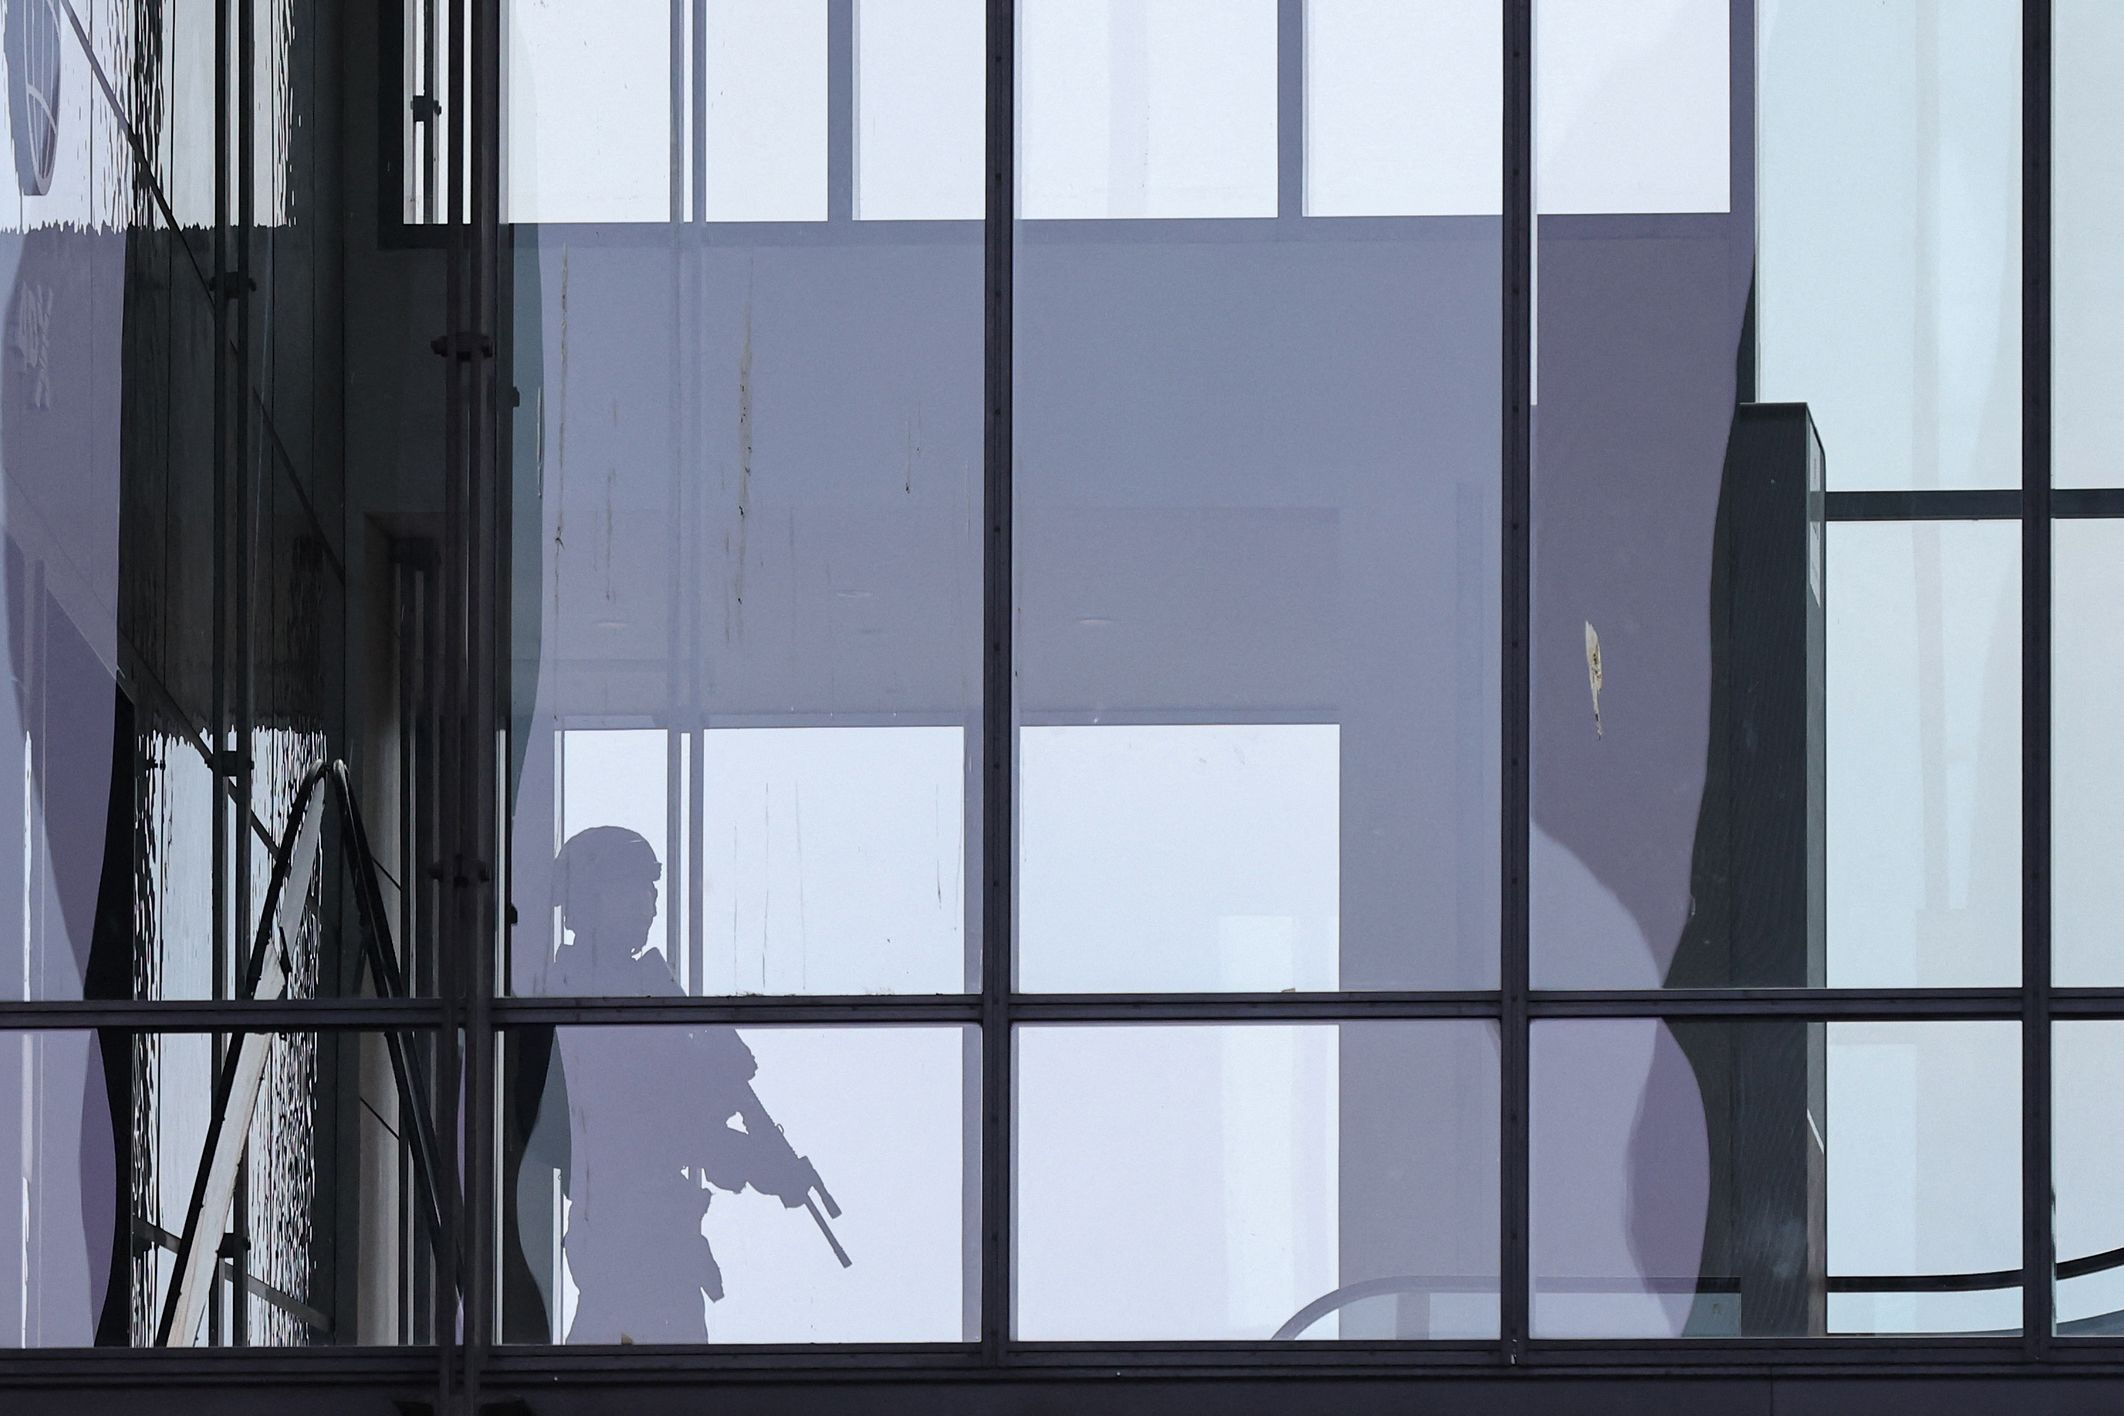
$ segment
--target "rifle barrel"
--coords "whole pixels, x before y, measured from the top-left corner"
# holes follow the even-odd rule
[[[840,1265],[844,1268],[852,1267],[852,1260],[833,1232],[827,1219],[808,1193],[805,1198],[805,1206],[831,1248]]]

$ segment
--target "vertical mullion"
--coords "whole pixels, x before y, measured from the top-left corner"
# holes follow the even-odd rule
[[[460,332],[464,330],[465,268],[468,256],[465,166],[468,140],[468,99],[460,82],[466,62],[466,5],[454,0],[447,7],[448,128],[443,157],[443,207],[448,233],[444,269],[444,325],[439,345],[444,367],[444,435],[442,536],[435,589],[438,739],[435,754],[437,809],[437,985],[445,1021],[439,1047],[436,1105],[445,1176],[463,1175],[464,1131],[462,1077],[464,1010],[463,910],[465,869],[459,825],[465,805],[457,768],[467,746],[463,736],[466,675],[463,653],[466,411],[461,386]],[[468,1188],[463,1200],[444,1214],[444,1253],[438,1257],[439,1291],[430,1313],[439,1361],[439,1410],[450,1410],[461,1369],[461,1322],[466,1231],[477,1222],[478,1196]]]
[[[492,1021],[501,912],[497,904],[508,876],[500,816],[507,742],[499,732],[501,637],[507,618],[498,596],[506,580],[504,528],[509,502],[503,491],[503,428],[508,412],[499,394],[498,366],[505,347],[500,320],[505,259],[500,239],[501,0],[473,0],[471,64],[467,102],[471,125],[469,213],[472,248],[464,343],[467,449],[466,683],[465,842],[472,866],[463,917],[466,925],[466,1188],[470,1194],[464,1331],[467,1408],[479,1411],[485,1363],[494,1341],[497,1206],[495,1089],[499,1038]]]
[[[681,353],[686,317],[684,293],[686,197],[685,190],[689,70],[686,26],[687,0],[668,0],[668,206],[672,345],[667,363],[667,424],[672,450],[665,544],[671,582],[689,596],[696,581],[682,559],[687,552],[685,482],[686,424]],[[698,967],[687,933],[679,896],[696,874],[691,854],[680,856],[687,773],[682,746],[691,736],[688,618],[682,600],[667,607],[667,715],[664,723],[666,784],[665,843],[666,956],[686,993],[701,992]]]
[[[1506,1362],[1517,1362],[1529,1335],[1528,1195],[1529,1189],[1529,924],[1528,891],[1530,690],[1528,647],[1530,628],[1530,536],[1533,216],[1533,0],[1503,0],[1503,154],[1502,490],[1501,823],[1500,1037],[1501,1053],[1500,1335]]]
[[[235,529],[237,548],[234,594],[236,673],[234,760],[236,962],[240,977],[248,973],[248,942],[256,928],[252,874],[255,836],[249,822],[256,811],[252,746],[257,717],[252,582],[258,564],[253,509],[264,488],[264,476],[254,468],[250,431],[254,407],[252,245],[255,229],[256,65],[254,0],[237,0],[236,89],[236,211],[234,237],[235,279],[220,295],[224,305],[235,309],[236,370],[234,408]],[[248,1305],[243,1278],[247,1274],[250,1155],[247,1147],[237,1172],[232,1221],[235,1238],[231,1289],[232,1343],[248,1344]]]
[[[1277,216],[1287,221],[1304,216],[1304,0],[1278,0],[1277,31]]]
[[[2051,0],[2024,0],[2022,67],[2022,399],[2023,457],[2022,588],[2023,611],[2022,694],[2023,1161],[2024,1347],[2031,1358],[2043,1357],[2051,1347],[2055,1321],[2055,1243],[2052,1229],[2051,846],[2051,561],[2050,292]]]
[[[230,875],[231,790],[226,767],[231,725],[229,698],[230,573],[237,558],[231,554],[230,504],[228,308],[224,293],[228,278],[230,160],[233,142],[231,134],[229,0],[214,5],[214,204],[212,314],[213,334],[213,458],[211,569],[212,622],[210,688],[213,756],[211,938],[214,998],[232,997],[228,982],[232,974]],[[222,1336],[217,1277],[207,1316],[209,1344],[218,1345]],[[210,1048],[214,1076],[220,1076],[230,1037],[216,1031]]]
[[[1015,118],[1015,0],[988,0],[986,8],[986,178],[984,240],[984,492],[983,608],[981,1022],[983,1090],[980,1339],[984,1359],[1001,1363],[1010,1334],[1012,1036],[1010,1011],[1014,957],[1014,804],[1012,358]]]
[[[686,181],[688,86],[686,15],[689,0],[669,0],[669,219],[675,225],[686,219]]]
[[[856,193],[855,154],[856,135],[855,126],[855,25],[854,0],[827,0],[827,213],[829,222],[847,222],[854,218]]]
[[[706,206],[708,175],[706,157],[707,127],[707,0],[690,0],[692,11],[689,63],[691,79],[690,97],[691,107],[689,128],[691,185],[690,204],[693,220],[698,223],[706,221]]]

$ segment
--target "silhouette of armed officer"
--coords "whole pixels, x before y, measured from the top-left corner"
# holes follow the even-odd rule
[[[755,1058],[733,1028],[577,1027],[557,1031],[571,1130],[568,1196],[571,1204],[563,1245],[579,1297],[567,1340],[573,1343],[699,1343],[707,1338],[704,1301],[723,1297],[721,1272],[701,1230],[713,1189],[736,1192],[748,1185],[792,1208],[811,1207],[817,1172],[793,1152],[752,1092]],[[662,867],[647,841],[632,831],[610,826],[586,829],[567,841],[556,860],[555,895],[572,940],[554,961],[557,992],[582,996],[683,996],[663,953],[648,948]]]

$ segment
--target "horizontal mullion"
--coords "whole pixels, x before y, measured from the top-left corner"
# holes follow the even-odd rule
[[[2052,518],[2103,518],[2124,517],[2124,487],[2094,488],[2052,488],[2048,491]]]
[[[400,1347],[216,1348],[31,1348],[0,1351],[0,1391],[12,1383],[27,1383],[115,1387],[151,1381],[157,1387],[213,1383],[283,1381],[291,1384],[340,1386],[376,1381],[399,1387],[432,1380],[438,1353],[433,1344]]]
[[[1013,996],[1007,1008],[1013,1023],[1102,1023],[1297,1020],[1351,1020],[1409,1018],[1497,1018],[1501,1013],[1498,993],[1480,991],[1439,991],[1435,992],[1273,993],[1041,994]]]
[[[1863,1019],[2018,1019],[2021,993],[2015,989],[1813,989],[1734,988],[1658,990],[1536,990],[1529,999],[1535,1017],[1689,1017]],[[1500,996],[1491,990],[1419,992],[1017,994],[1007,1000],[1006,1015],[1011,1024],[1320,1021],[1500,1017]],[[978,1023],[982,1015],[978,995],[740,995],[723,997],[499,998],[491,1005],[496,1025],[668,1023],[797,1024]],[[2064,1011],[2124,1016],[2124,991],[2087,990],[2085,998],[2068,998]]]
[[[740,995],[727,997],[630,997],[590,998],[507,997],[494,1000],[489,1011],[497,1026],[699,1023],[798,1024],[979,1023],[980,999],[971,995],[840,995],[834,996]]]
[[[2086,987],[2064,988],[2053,987],[2051,991],[2051,1011],[2054,1017],[2070,1017],[2086,1019],[2124,1019],[2124,989]]]
[[[1454,1366],[1488,1368],[1503,1364],[1500,1340],[1448,1340],[1358,1341],[1297,1339],[1288,1341],[1174,1341],[1170,1342],[1014,1341],[1005,1348],[1003,1366],[1030,1369],[1078,1368],[1224,1371],[1268,1366],[1299,1369],[1372,1370]]]
[[[1862,1367],[1869,1372],[1885,1368],[1935,1369],[1942,1367],[2024,1365],[2024,1351],[2019,1335],[1977,1336],[1944,1334],[1777,1337],[1592,1339],[1530,1338],[1521,1362],[1533,1368],[1611,1367],[1636,1369],[1648,1365],[1730,1369],[1744,1365],[1824,1365]]]
[[[446,1011],[439,1000],[347,999],[251,1001],[239,1000],[57,1000],[0,1002],[0,1029],[21,1031],[113,1028],[155,1033],[436,1029],[442,1024]]]
[[[541,1378],[558,1375],[623,1376],[634,1378],[648,1374],[736,1376],[754,1372],[784,1379],[793,1375],[828,1380],[901,1372],[931,1375],[988,1370],[976,1343],[904,1344],[822,1343],[818,1344],[586,1345],[554,1346],[506,1345],[491,1350],[484,1364],[489,1372],[519,1378]]]
[[[1505,1364],[1498,1342],[1159,1344],[1012,1344],[1001,1368],[982,1363],[978,1351],[961,1344],[887,1347],[846,1344],[763,1347],[499,1347],[482,1363],[491,1383],[536,1382],[540,1388],[697,1375],[826,1386],[857,1381],[968,1380],[990,1383],[1011,1370],[1035,1380],[1178,1378],[1207,1373],[1226,1379],[1281,1374],[1317,1380],[1359,1379],[1451,1369],[1467,1377],[1545,1380],[1572,1374],[1630,1377],[1648,1373],[1746,1378],[1764,1370],[1829,1373],[1863,1371],[1869,1376],[2067,1370],[2083,1376],[2124,1375],[2124,1338],[2060,1340],[2044,1363],[2025,1359],[2018,1338],[1911,1335],[1780,1338],[1530,1339],[1514,1364]],[[320,1383],[418,1381],[433,1367],[434,1347],[388,1349],[55,1349],[0,1353],[0,1390],[15,1382],[98,1385],[150,1380],[160,1384],[245,1380]]]
[[[2020,993],[2006,989],[1694,989],[1690,990],[1553,990],[1533,992],[1528,1003],[1534,1017],[1789,1017],[1833,1019],[2009,1019],[2019,1017]],[[1006,1009],[1012,1023],[1117,1023],[1497,1018],[1500,996],[1483,990],[1438,992],[1067,994],[1015,995]],[[447,1011],[441,1000],[350,998],[297,1000],[0,1000],[0,1028],[21,1030],[112,1027],[161,1032],[267,1030],[275,1031],[424,1028],[440,1025]],[[730,997],[498,998],[491,1004],[494,1021],[501,1026],[619,1023],[978,1023],[981,1015],[979,996],[747,995]],[[2124,1018],[2124,990],[2076,989],[2056,993],[2059,1016]]]
[[[1832,1019],[2019,1019],[2023,1002],[2019,989],[1794,989],[1734,988],[1636,991],[1538,990],[1530,995],[1530,1012],[1536,1017],[1786,1017]]]
[[[2024,493],[2018,489],[1959,490],[1910,489],[1906,490],[1831,491],[1826,494],[1825,515],[1829,521],[2020,520],[2025,510]],[[2124,487],[2054,488],[2049,492],[2051,516],[2057,519],[2124,518]]]
[[[1825,516],[1830,522],[1992,519],[2019,519],[2025,504],[2020,488],[1969,490],[1924,489],[1828,491],[1825,501]]]

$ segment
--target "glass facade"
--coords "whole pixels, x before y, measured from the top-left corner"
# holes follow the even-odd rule
[[[2112,688],[2124,689],[2124,472],[2111,454],[2124,175],[2113,155],[2124,22],[2099,0],[995,0],[3,0],[0,231],[0,635],[0,1301],[0,1398],[316,1383],[322,1405],[680,1410],[710,1381],[732,1409],[1054,1409],[1096,1377],[1123,1410],[1347,1402],[1768,1404],[1787,1381],[1844,1410],[1837,1373],[2070,1384],[2124,1373],[2124,1216],[2113,1194],[2124,1020]]]

